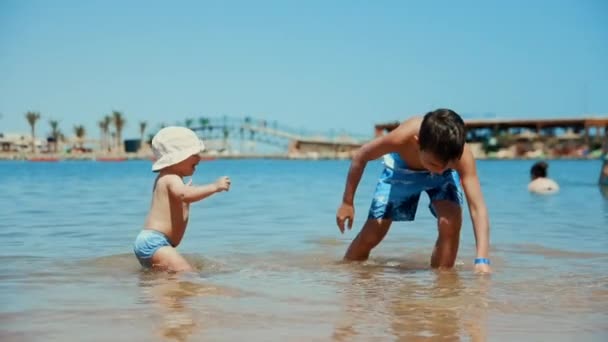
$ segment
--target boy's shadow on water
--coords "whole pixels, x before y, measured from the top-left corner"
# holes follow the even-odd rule
[[[164,271],[145,270],[141,269],[138,274],[138,284],[141,291],[140,303],[149,304],[158,310],[153,312],[152,316],[157,316],[160,321],[158,333],[164,338],[179,341],[185,341],[195,333],[200,333],[204,328],[201,323],[208,314],[201,303],[198,307],[193,299],[202,297],[217,296],[233,297],[237,295],[237,291],[206,282],[200,277],[209,271],[202,260],[188,260],[196,271],[191,273],[176,273]]]
[[[154,322],[154,326],[159,327],[159,333],[165,339],[180,341],[185,341],[201,327],[196,312],[191,305],[191,301],[197,297],[213,295],[223,295],[228,292],[221,288],[204,282],[200,275],[210,271],[206,261],[199,257],[188,257],[189,261],[197,271],[189,274],[181,274],[143,269],[130,253],[99,257],[85,261],[81,264],[86,267],[83,271],[99,277],[109,277],[121,279],[128,279],[134,277],[140,290],[136,302],[146,313],[143,317]]]
[[[334,329],[333,339],[341,341],[348,341],[359,338],[387,338],[387,336],[378,336],[372,332],[388,322],[389,327],[382,334],[391,334],[390,339],[401,341],[425,339],[432,340],[436,339],[460,341],[464,335],[474,341],[485,340],[485,295],[489,286],[490,277],[474,277],[467,285],[460,275],[458,270],[432,270],[427,261],[374,258],[371,262],[359,263],[351,265],[351,278],[344,292],[344,306],[341,321]]]
[[[202,285],[183,279],[177,274],[142,270],[139,274],[139,286],[142,291],[142,297],[140,303],[150,304],[155,309],[152,316],[160,315],[160,330],[159,332],[162,337],[180,341],[184,341],[197,330],[200,326],[197,322],[194,311],[190,307],[189,300],[197,296],[202,289]]]

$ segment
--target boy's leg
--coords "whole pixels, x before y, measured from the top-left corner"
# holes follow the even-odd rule
[[[367,260],[371,251],[386,235],[393,220],[387,219],[379,219],[369,218],[366,222],[356,238],[353,240],[346,253],[343,259],[350,261],[362,261]]]
[[[153,255],[151,259],[151,263],[153,268],[158,269],[168,270],[169,271],[180,272],[184,271],[188,272],[195,271],[192,267],[177,251],[174,247],[169,246],[165,246],[158,249]]]
[[[431,267],[435,268],[440,267],[445,267],[449,268],[453,267],[456,259],[459,245],[460,231],[462,223],[462,209],[457,203],[447,200],[439,200],[432,203],[433,208],[437,217],[438,227],[438,237],[431,258]]]

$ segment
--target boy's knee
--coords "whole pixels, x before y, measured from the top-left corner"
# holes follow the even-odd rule
[[[377,232],[368,232],[368,233],[361,236],[361,243],[365,246],[371,248],[375,247],[378,243],[379,244],[383,237],[383,235]]]
[[[438,224],[440,228],[454,228],[459,229],[461,225],[462,221],[461,217],[455,216],[451,217],[447,217],[443,216],[445,217],[439,217],[438,220]]]
[[[160,270],[165,270],[173,272],[190,272],[194,271],[194,269],[187,260],[177,253],[175,249],[169,246],[165,246],[157,250],[152,257],[151,261],[154,268]]]
[[[446,220],[449,222],[456,222],[462,219],[462,207],[456,203],[446,200],[440,200],[434,201],[431,205],[438,220]]]
[[[450,214],[448,215],[443,215],[438,218],[438,225],[439,235],[443,237],[448,238],[459,236],[462,223],[462,216],[460,212]]]

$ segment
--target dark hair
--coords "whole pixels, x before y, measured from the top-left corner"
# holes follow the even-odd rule
[[[419,138],[420,150],[429,152],[442,161],[447,163],[451,161],[460,159],[462,155],[464,147],[466,134],[464,121],[458,114],[449,109],[438,109],[426,114],[423,119],[418,137]]]
[[[541,177],[547,177],[547,173],[548,165],[546,162],[541,161],[534,164],[531,168],[530,172],[532,179],[535,179]]]

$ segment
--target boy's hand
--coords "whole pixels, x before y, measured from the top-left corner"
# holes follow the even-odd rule
[[[337,212],[336,218],[337,224],[341,232],[344,233],[345,227],[345,221],[349,220],[348,221],[348,230],[352,229],[353,222],[354,216],[354,208],[352,204],[343,203]]]
[[[475,273],[482,274],[486,274],[491,273],[491,269],[489,265],[487,264],[476,264],[475,267]]]
[[[225,176],[218,178],[215,184],[217,187],[217,191],[219,192],[224,191],[228,191],[230,187],[231,182],[229,177]]]

